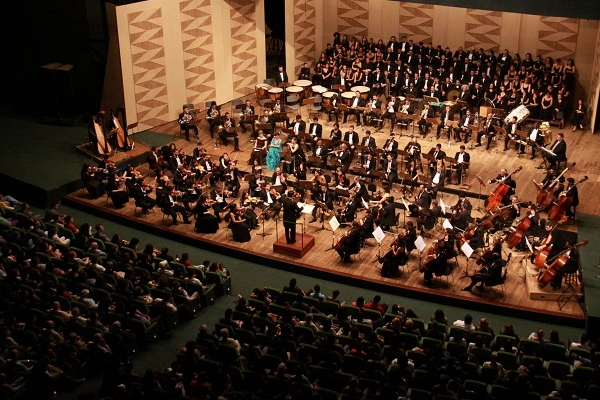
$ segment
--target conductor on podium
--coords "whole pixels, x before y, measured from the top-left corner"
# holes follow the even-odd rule
[[[286,197],[284,197],[282,201],[283,207],[283,223],[285,231],[286,241],[287,244],[294,244],[296,241],[296,220],[303,208],[299,206],[294,202],[293,198],[295,193],[294,190],[289,190]]]

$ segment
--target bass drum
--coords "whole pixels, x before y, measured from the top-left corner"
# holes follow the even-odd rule
[[[460,91],[457,89],[452,89],[447,93],[446,100],[449,101],[456,101],[456,100],[460,95]]]

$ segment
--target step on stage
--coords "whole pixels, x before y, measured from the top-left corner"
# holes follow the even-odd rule
[[[315,237],[310,235],[302,234],[296,234],[296,241],[294,244],[290,244],[286,243],[286,239],[285,235],[280,236],[277,241],[273,243],[273,250],[275,253],[284,254],[293,257],[297,258],[301,258],[305,255],[314,247],[315,243]]]

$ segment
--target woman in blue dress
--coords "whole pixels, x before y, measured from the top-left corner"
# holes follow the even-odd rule
[[[279,154],[281,151],[282,146],[282,142],[279,136],[279,132],[275,132],[270,144],[266,160],[267,168],[271,170],[275,170],[275,168],[279,166],[280,162],[280,158]]]

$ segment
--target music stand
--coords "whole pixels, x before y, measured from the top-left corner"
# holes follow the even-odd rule
[[[265,236],[271,235],[271,233],[266,233],[265,230],[265,214],[269,209],[270,207],[268,206],[264,208],[259,216],[259,217],[262,216],[262,233],[258,233],[258,235],[262,236],[262,237],[264,241]]]
[[[482,186],[486,188],[487,188],[487,185],[486,184],[480,176],[476,175],[477,180],[478,178],[479,184],[478,203],[479,204],[475,211],[477,211],[481,212],[483,208],[481,206],[481,196]]]

